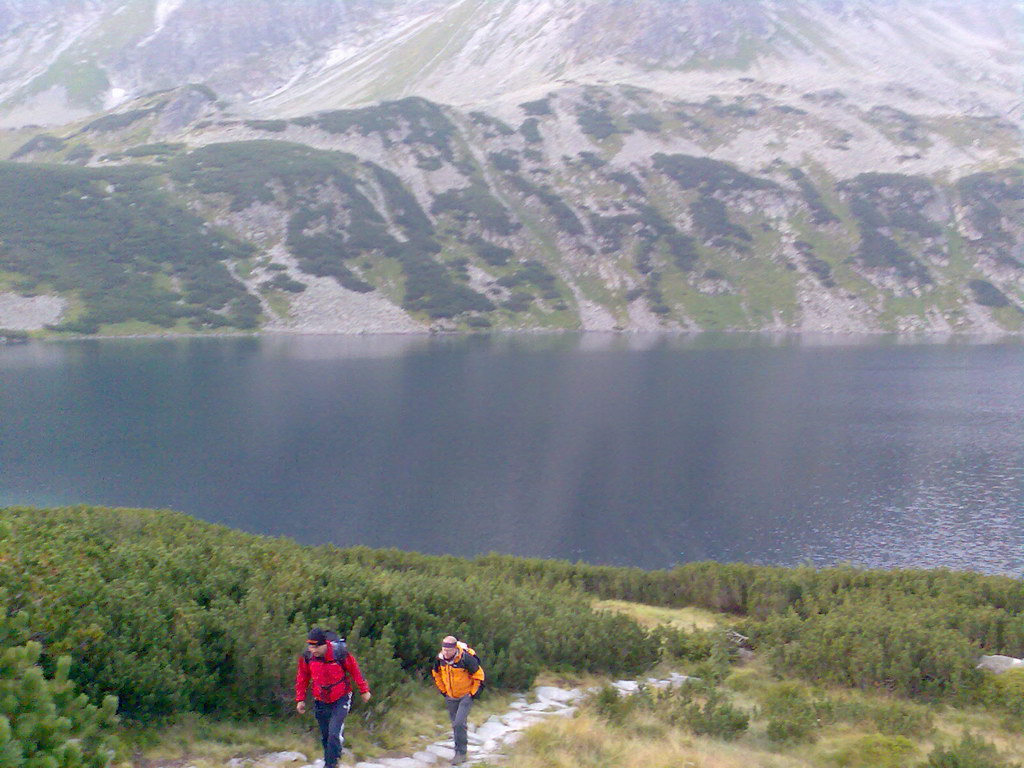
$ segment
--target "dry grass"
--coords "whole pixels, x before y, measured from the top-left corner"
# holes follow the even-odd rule
[[[680,729],[666,727],[654,717],[640,717],[628,733],[611,727],[591,715],[582,715],[572,720],[549,721],[530,729],[514,749],[507,764],[509,768],[754,768],[814,768],[814,764],[801,759],[754,749],[741,744],[721,742],[695,737]]]
[[[890,745],[899,738],[881,735],[869,716],[862,721],[840,721],[817,730],[813,742],[784,746],[771,743],[766,736],[767,720],[758,709],[765,696],[779,681],[761,663],[735,670],[726,683],[729,701],[751,714],[750,729],[734,742],[695,736],[682,726],[670,723],[659,706],[630,711],[623,720],[610,723],[587,705],[575,719],[547,721],[529,730],[512,750],[507,768],[836,768],[843,764],[852,768],[880,768],[871,764],[871,745],[880,742]],[[996,746],[1006,759],[1020,762],[1024,757],[1024,729],[999,715],[979,709],[957,709],[942,705],[917,705],[933,714],[935,728],[931,733],[909,735],[916,749],[899,754],[890,747],[883,748],[886,764],[910,768],[919,768],[937,744],[951,745],[959,741],[966,729]],[[813,689],[835,702],[860,702],[868,711],[893,701],[883,694],[837,689]]]
[[[644,627],[651,628],[665,624],[682,629],[694,631],[714,629],[723,625],[723,617],[719,614],[699,608],[688,607],[680,608],[668,608],[616,600],[601,600],[592,602],[592,608],[596,611],[610,611],[628,615]]]

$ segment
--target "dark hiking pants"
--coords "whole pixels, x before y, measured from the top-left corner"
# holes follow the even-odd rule
[[[454,747],[456,754],[466,755],[468,746],[468,718],[473,701],[472,696],[468,694],[460,698],[446,697],[446,703],[453,729]]]
[[[343,735],[345,719],[350,709],[352,694],[350,693],[332,704],[315,700],[314,711],[315,717],[320,729],[321,737],[324,753],[324,768],[336,768],[340,759],[344,739]]]

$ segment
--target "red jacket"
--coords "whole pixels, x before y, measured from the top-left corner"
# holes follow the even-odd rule
[[[350,652],[346,655],[340,665],[334,661],[333,644],[329,644],[324,658],[311,657],[307,662],[305,655],[299,657],[297,667],[295,687],[295,701],[304,701],[309,683],[313,682],[313,696],[316,700],[328,703],[333,703],[351,692],[350,677],[361,693],[369,693],[369,687],[361,672],[354,656]]]

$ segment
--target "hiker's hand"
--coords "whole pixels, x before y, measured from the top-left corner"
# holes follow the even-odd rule
[[[306,710],[306,705],[305,701],[298,701],[296,704],[296,709],[299,715],[305,714]]]
[[[371,698],[371,694],[368,690],[367,692],[361,694],[361,698],[364,703],[368,702]]]

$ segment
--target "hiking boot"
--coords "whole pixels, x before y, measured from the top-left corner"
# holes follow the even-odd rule
[[[467,759],[466,753],[456,753],[451,761],[451,765],[461,765],[465,763]]]

